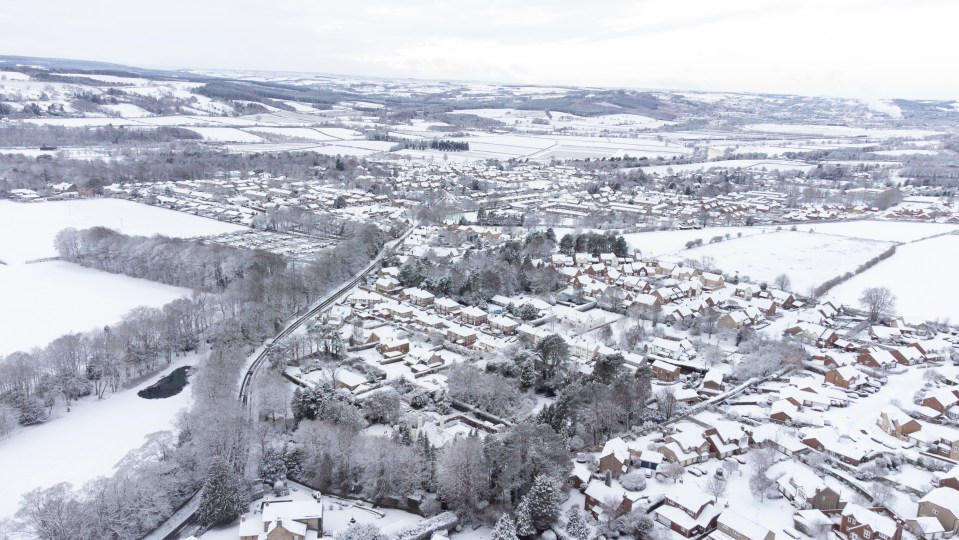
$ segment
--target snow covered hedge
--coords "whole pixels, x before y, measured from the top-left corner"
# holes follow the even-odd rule
[[[458,518],[456,514],[452,512],[445,512],[431,518],[424,520],[409,528],[399,531],[395,536],[395,540],[425,540],[429,538],[433,532],[443,529],[448,530],[454,527],[458,523]]]

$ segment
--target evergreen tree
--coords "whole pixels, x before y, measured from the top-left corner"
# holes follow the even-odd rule
[[[230,523],[247,510],[247,497],[242,481],[223,458],[217,456],[211,463],[202,491],[200,503],[196,513],[197,519],[204,525],[210,526]]]
[[[556,521],[559,515],[562,496],[554,479],[546,475],[539,475],[534,480],[533,486],[525,496],[521,504],[525,504],[529,513],[532,525],[537,531],[544,531],[550,528]]]
[[[503,514],[496,523],[491,536],[491,540],[518,540],[516,528],[515,524],[511,517],[507,514]]]
[[[559,246],[559,251],[563,254],[569,256],[573,255],[575,248],[575,241],[572,235],[566,233],[560,241]]]
[[[287,476],[287,469],[283,453],[281,450],[271,446],[265,450],[261,459],[258,471],[260,478],[271,485],[278,480],[284,480]]]
[[[523,537],[533,537],[537,532],[533,524],[532,516],[529,507],[527,499],[525,497],[517,508],[515,515],[515,531],[518,536]]]
[[[578,507],[574,506],[568,510],[567,517],[566,532],[571,536],[573,540],[587,540],[589,533],[589,529],[581,511]]]
[[[532,361],[527,359],[521,366],[519,379],[520,387],[524,390],[528,390],[534,386],[536,382],[536,371]]]

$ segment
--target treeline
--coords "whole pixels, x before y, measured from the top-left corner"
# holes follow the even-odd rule
[[[111,144],[118,145],[152,144],[163,143],[180,140],[201,140],[202,136],[185,128],[161,126],[156,128],[128,129],[122,126],[117,127],[111,126],[80,128],[57,126],[39,126],[27,124],[12,124],[0,128],[0,146],[13,147],[64,146],[99,145]]]
[[[559,252],[570,256],[576,253],[587,253],[596,256],[602,253],[613,253],[618,257],[626,257],[630,255],[629,245],[623,236],[616,236],[612,232],[598,233],[589,232],[579,234],[573,233],[564,235],[559,244]]]
[[[245,154],[231,153],[190,142],[181,142],[155,148],[118,150],[123,159],[101,160],[74,159],[65,157],[41,161],[19,154],[0,154],[0,196],[6,189],[19,188],[42,189],[52,184],[65,181],[98,191],[104,186],[117,183],[142,182],[159,182],[206,179],[214,177],[218,172],[231,170],[265,172],[272,175],[309,179],[332,177],[350,177],[354,170],[366,161],[349,158],[339,159],[341,171],[336,169],[337,158],[308,152],[251,153]]]
[[[423,140],[413,141],[403,141],[398,146],[403,149],[424,150],[434,150],[448,152],[469,151],[469,143],[464,141],[445,140],[437,139],[433,139],[428,141]]]
[[[62,335],[45,347],[31,352],[15,352],[0,359],[0,436],[19,424],[28,425],[45,421],[57,403],[62,402],[67,406],[77,399],[91,395],[101,398],[108,392],[118,392],[128,384],[169,365],[173,357],[196,350],[202,334],[216,318],[213,299],[196,296],[175,300],[160,308],[137,308],[126,315],[119,323],[88,332]]]
[[[486,226],[523,226],[525,218],[523,214],[519,213],[497,212],[493,210],[487,210],[484,208],[480,208],[477,213],[477,225]]]
[[[880,262],[887,259],[896,253],[896,246],[893,245],[880,254],[859,265],[855,271],[836,276],[826,281],[811,291],[814,298],[819,298],[833,288],[857,275],[862,273],[871,268]]]
[[[237,397],[240,375],[247,357],[263,340],[276,332],[281,320],[306,305],[307,298],[296,299],[283,294],[265,294],[257,301],[258,292],[271,288],[270,276],[261,272],[250,272],[228,285],[222,294],[209,297],[221,299],[219,309],[210,309],[218,318],[201,337],[210,347],[209,353],[191,380],[193,401],[190,411],[179,419],[176,435],[166,432],[154,435],[145,447],[131,453],[118,468],[118,473],[111,478],[101,478],[78,488],[63,484],[33,491],[24,496],[17,518],[21,530],[35,538],[116,539],[139,538],[156,527],[190,496],[199,490],[200,501],[197,516],[203,526],[229,523],[246,510],[251,486],[245,476],[251,457],[255,434]],[[323,294],[363,268],[382,247],[385,238],[374,226],[361,228],[353,238],[342,243],[338,258],[323,257],[303,272],[314,297]],[[299,273],[299,267],[283,267],[275,275]]]
[[[421,257],[411,258],[400,268],[398,279],[403,287],[418,287],[428,290],[438,296],[449,296],[467,305],[484,305],[495,295],[509,296],[522,292],[542,294],[561,289],[566,283],[554,268],[543,263],[533,264],[533,259],[543,257],[552,243],[541,233],[534,233],[522,241],[508,241],[495,250],[470,251],[459,260],[451,264],[449,258],[438,256],[431,252]]]

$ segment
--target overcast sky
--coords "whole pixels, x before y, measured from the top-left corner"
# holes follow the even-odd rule
[[[4,0],[0,9],[0,53],[99,60],[151,67],[298,71],[375,76],[567,85],[770,92],[859,97],[959,99],[956,34],[959,21],[959,0],[357,0],[348,2],[313,0]]]

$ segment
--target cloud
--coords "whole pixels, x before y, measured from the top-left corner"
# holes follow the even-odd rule
[[[959,20],[959,3],[942,0],[670,0],[524,0],[450,1],[428,0],[383,1],[247,0],[168,0],[162,4],[125,0],[48,0],[42,4],[17,0],[4,8],[4,32],[0,34],[0,50],[13,54],[85,58],[148,66],[272,70],[521,83],[630,87],[660,87],[882,97],[959,98],[959,74],[952,70],[952,21]]]

